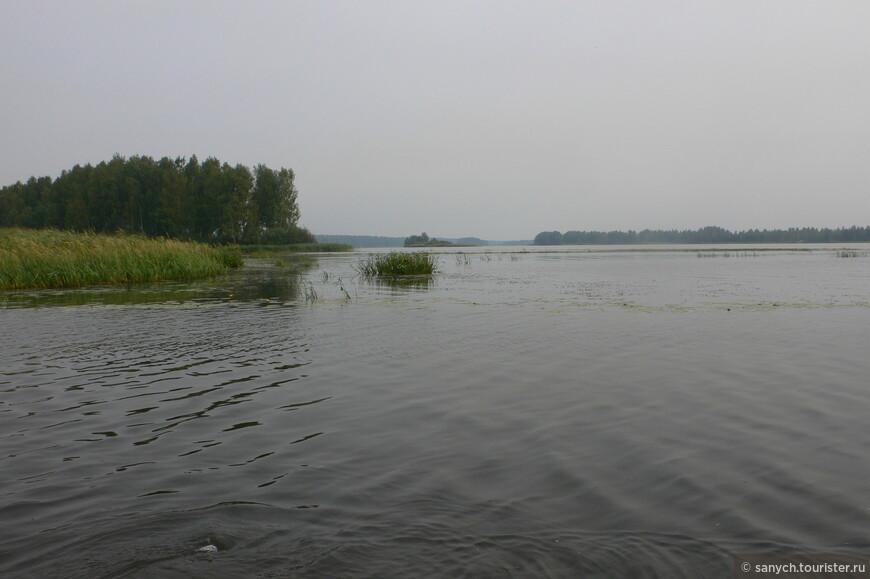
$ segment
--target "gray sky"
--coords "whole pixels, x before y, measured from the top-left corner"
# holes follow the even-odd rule
[[[123,155],[216,157],[222,161],[295,170],[303,224],[315,232],[401,236],[422,232],[447,237],[473,235],[488,239],[528,239],[543,230],[725,227],[729,229],[870,225],[870,3],[865,0],[501,1],[445,0],[355,1],[88,1],[0,0],[1,185]]]

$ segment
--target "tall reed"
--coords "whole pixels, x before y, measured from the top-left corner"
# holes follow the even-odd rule
[[[375,254],[359,260],[355,267],[358,273],[364,277],[374,277],[420,275],[429,275],[437,271],[437,260],[433,255],[423,252],[392,252],[387,254]]]
[[[175,279],[189,279],[219,274],[244,262],[238,247],[211,247],[205,244],[164,239],[148,239],[142,236],[77,233],[54,230],[29,230],[17,228],[2,228],[0,232],[0,289],[74,287],[86,285],[152,281]]]
[[[838,251],[836,255],[841,258],[856,258],[862,256],[860,252],[856,250],[850,250],[844,249]],[[865,253],[862,255],[867,255]]]

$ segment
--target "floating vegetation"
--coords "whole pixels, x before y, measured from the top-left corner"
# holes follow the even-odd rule
[[[369,278],[378,277],[431,275],[437,271],[437,260],[433,255],[423,252],[391,252],[387,254],[377,254],[360,259],[354,267],[361,276]]]
[[[106,235],[89,232],[79,233],[55,230],[30,230],[18,228],[0,229],[0,289],[81,287],[87,285],[190,279],[212,276],[242,265],[244,260],[237,246],[212,247],[202,243],[186,242],[162,238],[152,239],[136,235]]]

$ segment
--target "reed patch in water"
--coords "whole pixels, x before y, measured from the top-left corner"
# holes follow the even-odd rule
[[[424,252],[391,252],[387,254],[377,254],[360,259],[355,266],[356,271],[364,277],[380,277],[426,275],[431,275],[437,271],[437,260],[435,256]]]
[[[731,251],[713,250],[709,252],[699,251],[697,253],[697,257],[701,258],[722,257],[730,258],[733,257],[758,257],[759,255],[756,251],[738,250]]]
[[[243,257],[236,246],[213,247],[200,243],[163,239],[149,239],[142,236],[77,233],[55,230],[30,230],[18,228],[2,228],[0,232],[0,289],[77,287],[87,285],[202,278],[223,273],[229,269],[243,265]]]
[[[867,253],[863,253],[856,250],[849,250],[843,249],[845,250],[839,250],[836,255],[840,258],[854,258],[861,257],[867,255]]]

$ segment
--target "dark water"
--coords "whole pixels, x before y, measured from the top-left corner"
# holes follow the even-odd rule
[[[75,291],[6,294],[0,314],[0,577],[732,577],[733,554],[812,552],[870,554],[870,257],[838,258],[831,248],[808,251],[480,253],[440,255],[442,272],[432,281],[404,285],[372,284],[353,277],[354,255],[321,256],[299,274],[264,259],[224,278],[195,283]]]

